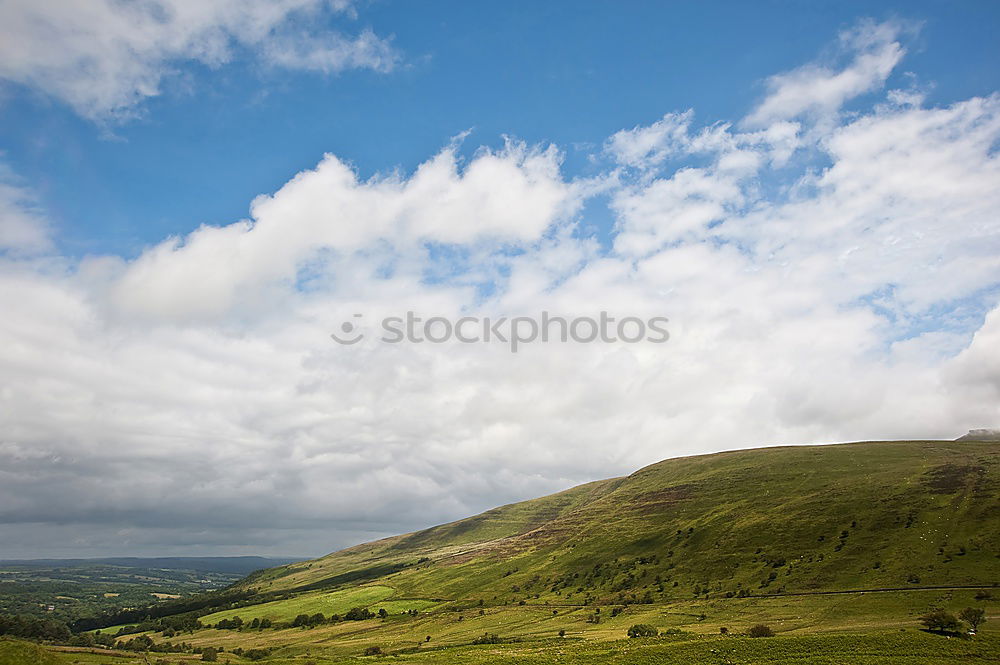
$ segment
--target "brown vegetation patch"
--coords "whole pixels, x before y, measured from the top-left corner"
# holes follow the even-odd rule
[[[970,480],[979,481],[985,470],[982,466],[963,466],[951,464],[944,464],[926,473],[924,482],[931,492],[937,494],[954,494],[968,485]]]
[[[641,512],[645,514],[654,514],[663,512],[673,507],[677,504],[694,496],[697,487],[692,484],[681,484],[641,494],[632,499],[630,503]]]

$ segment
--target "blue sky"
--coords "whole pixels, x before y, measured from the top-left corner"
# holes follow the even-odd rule
[[[1000,45],[994,37],[1000,18],[1000,5],[994,2],[713,2],[709,3],[613,2],[491,3],[402,3],[385,1],[361,4],[356,20],[328,17],[332,25],[354,29],[366,26],[391,39],[401,61],[391,72],[356,70],[330,75],[269,69],[245,56],[213,69],[180,58],[169,62],[178,75],[167,78],[161,94],[142,103],[140,117],[123,122],[87,120],[44,93],[14,84],[4,88],[0,145],[8,166],[32,185],[59,231],[59,244],[72,255],[113,251],[130,257],[169,234],[183,234],[203,223],[224,224],[246,217],[250,200],[258,194],[273,192],[297,172],[315,165],[326,151],[352,161],[363,176],[399,168],[410,171],[459,132],[473,130],[465,149],[500,144],[505,134],[533,142],[553,142],[565,150],[568,174],[594,171],[588,158],[615,130],[653,122],[666,112],[695,108],[698,120],[708,124],[744,115],[761,96],[764,78],[814,58],[818,47],[860,17],[899,18],[921,23],[920,34],[910,40],[908,59],[890,82],[900,82],[910,71],[926,86],[930,103],[945,103],[1000,89]]]
[[[213,554],[316,555],[632,470],[668,457],[759,446],[860,440],[957,437],[969,429],[1000,426],[1000,8],[996,2],[676,2],[429,3],[347,0],[8,1],[0,4],[0,544],[0,557]],[[427,318],[565,317],[668,318],[668,342],[523,343],[379,343],[370,326],[408,311]],[[340,347],[329,335],[357,322],[358,343]]]

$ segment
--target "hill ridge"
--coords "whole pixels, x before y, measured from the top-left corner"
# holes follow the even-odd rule
[[[392,575],[413,580],[412,593],[441,575],[428,572],[429,568],[481,567],[477,585],[466,585],[466,591],[483,593],[498,586],[488,567],[499,562],[549,555],[552,570],[571,569],[579,574],[588,561],[611,560],[625,556],[659,556],[683,547],[692,551],[710,543],[711,549],[699,555],[714,562],[702,573],[706,577],[722,577],[724,556],[712,555],[712,549],[731,552],[734,578],[750,576],[736,571],[740,565],[761,564],[761,556],[810,558],[813,570],[831,567],[830,560],[857,557],[856,539],[870,541],[872,556],[903,560],[870,562],[865,569],[879,579],[887,578],[887,569],[894,568],[892,580],[905,584],[907,578],[921,577],[920,571],[903,572],[906,556],[887,556],[902,546],[884,543],[871,530],[902,529],[901,534],[911,533],[918,520],[937,520],[949,497],[962,499],[950,508],[963,516],[946,537],[970,540],[962,554],[942,552],[950,564],[971,554],[992,572],[988,583],[1000,578],[1000,568],[982,554],[985,542],[1000,544],[995,519],[975,537],[965,537],[961,521],[979,524],[986,503],[1000,511],[996,501],[998,448],[990,442],[927,440],[907,441],[860,441],[837,444],[769,446],[671,458],[640,468],[629,475],[594,481],[535,499],[506,504],[463,519],[346,548],[311,561],[289,564],[252,581],[257,590],[277,590],[305,580],[317,581],[377,563],[404,566]],[[828,587],[832,573],[804,575],[807,565],[800,565],[786,582],[803,591]],[[676,561],[668,569],[662,560],[656,565],[662,576],[691,585],[696,571]],[[793,547],[777,534],[766,544],[758,533],[773,532],[776,516],[792,520],[781,531],[796,531]],[[796,510],[816,521],[816,535],[807,543],[794,519]],[[746,579],[728,591],[767,589],[776,583],[768,574],[751,584]],[[934,575],[952,577],[964,566],[945,567],[930,563]],[[845,510],[845,502],[856,504],[853,518],[840,520],[826,513]],[[854,523],[856,533],[840,537]],[[857,528],[862,513],[868,526]],[[766,549],[794,551],[766,553]]]

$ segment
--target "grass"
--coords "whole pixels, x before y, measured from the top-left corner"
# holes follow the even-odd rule
[[[0,665],[57,665],[62,661],[50,651],[36,644],[29,642],[0,637]]]
[[[322,613],[326,616],[333,614],[342,614],[354,607],[368,607],[390,597],[394,591],[390,586],[372,585],[332,592],[303,594],[294,598],[241,608],[218,612],[201,618],[203,624],[214,624],[224,619],[231,619],[235,616],[240,616],[245,622],[257,618],[268,618],[274,621],[292,621],[297,615]]]
[[[557,663],[588,665],[688,665],[694,663],[744,665],[767,663],[774,665],[928,665],[983,664],[1000,662],[1000,638],[994,634],[972,640],[949,639],[916,631],[890,633],[832,634],[751,639],[742,637],[693,637],[685,635],[604,642],[594,642],[570,639],[554,639],[508,644],[470,646],[442,649],[429,645],[407,653],[393,653],[392,663],[439,665],[547,665]],[[47,654],[52,658],[42,661],[0,661],[1,665],[20,665],[37,662],[41,665],[127,665],[145,663],[144,659],[133,654],[91,653],[75,650]],[[330,657],[312,653],[292,656],[275,655],[264,662],[270,665],[303,665],[307,661],[322,665],[381,662],[381,658],[355,655]],[[187,665],[202,662],[191,655],[167,654],[164,659],[173,665]],[[233,665],[246,665],[249,661],[223,652],[219,662],[229,661]],[[149,654],[149,662],[154,662],[159,654]],[[0,641],[0,659],[5,652]]]

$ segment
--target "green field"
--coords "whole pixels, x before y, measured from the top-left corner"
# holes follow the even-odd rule
[[[355,606],[375,609],[384,608],[389,612],[398,613],[410,609],[425,609],[436,604],[432,601],[424,600],[387,600],[394,592],[392,588],[380,585],[372,585],[357,588],[325,593],[309,593],[287,600],[273,602],[214,613],[201,618],[202,623],[211,624],[238,616],[245,620],[269,618],[273,621],[290,621],[298,615],[321,613],[328,616],[332,614],[343,614]]]

